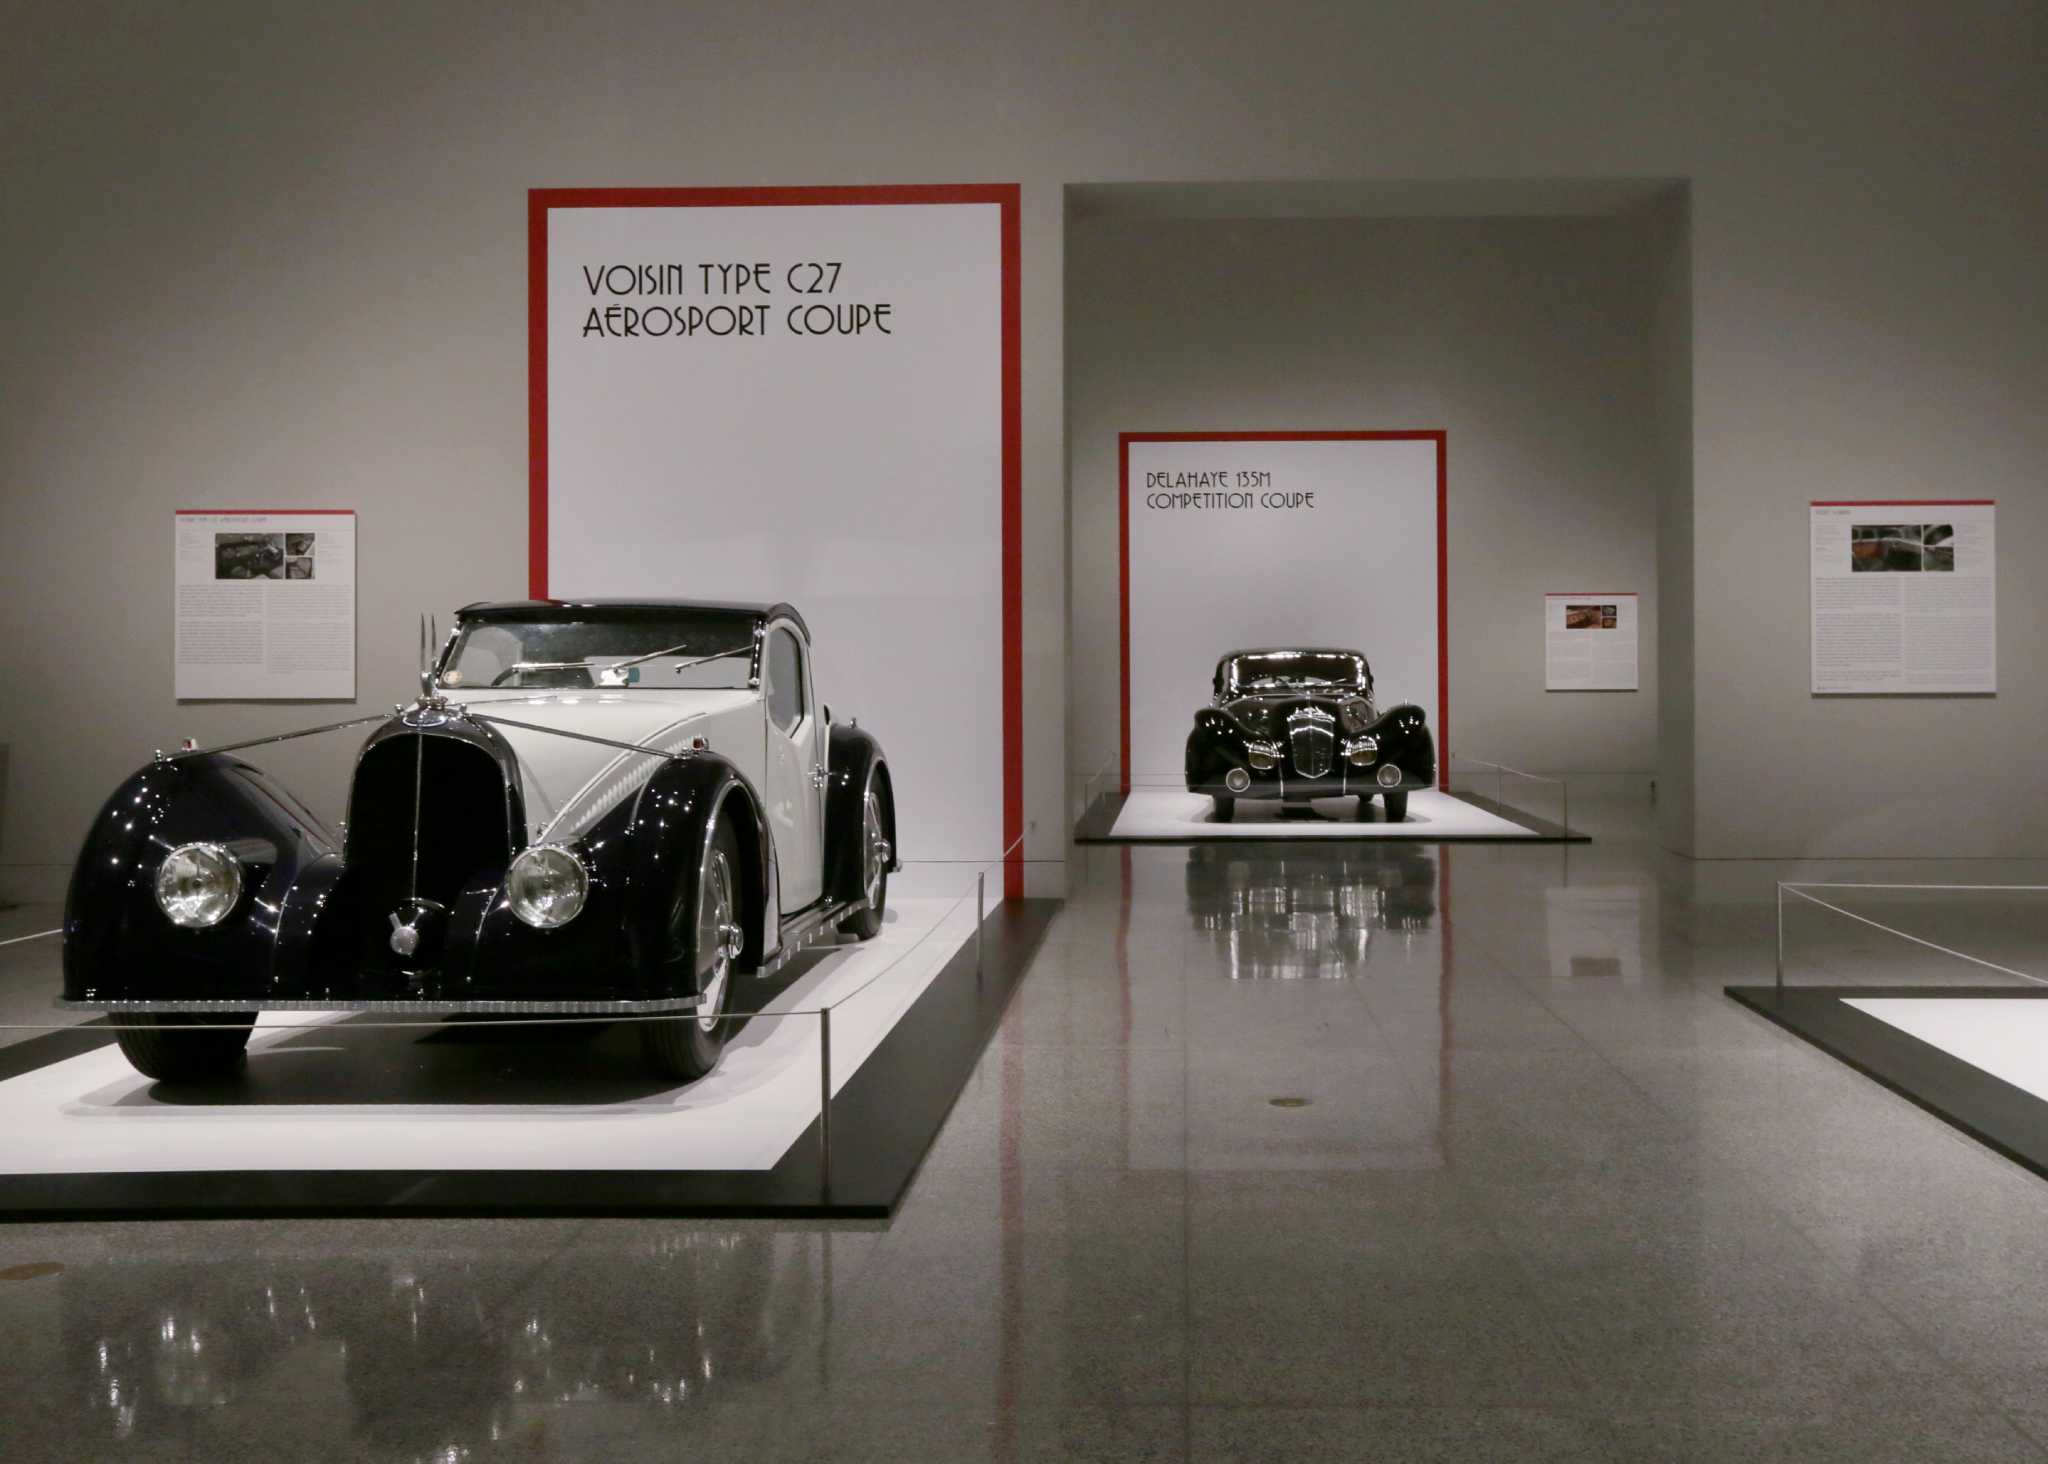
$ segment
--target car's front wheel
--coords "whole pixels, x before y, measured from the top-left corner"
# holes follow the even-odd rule
[[[1386,821],[1390,823],[1399,823],[1405,821],[1407,814],[1408,794],[1406,790],[1383,793]]]
[[[861,850],[863,887],[863,901],[855,910],[839,922],[838,929],[861,940],[873,939],[882,930],[886,905],[889,868],[893,855],[879,793],[871,772],[862,807]]]
[[[708,1074],[716,1066],[734,1021],[727,1015],[743,946],[737,841],[729,824],[721,821],[710,845],[693,903],[679,893],[669,921],[669,955],[672,963],[690,962],[694,970],[694,989],[700,1000],[696,1009],[683,1017],[643,1020],[639,1026],[643,1050],[651,1066],[663,1075],[691,1082]]]
[[[1227,823],[1232,822],[1234,813],[1235,799],[1227,796],[1215,796],[1213,800],[1214,808],[1214,822]]]
[[[125,1029],[117,1032],[117,1043],[130,1064],[147,1077],[164,1082],[188,1082],[224,1076],[242,1066],[256,1016],[255,1012],[115,1013],[115,1021]]]

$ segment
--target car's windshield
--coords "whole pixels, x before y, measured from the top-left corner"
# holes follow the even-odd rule
[[[1367,682],[1362,658],[1353,653],[1286,651],[1234,657],[1226,666],[1224,681],[1225,691],[1248,692],[1309,687],[1361,687]]]
[[[447,689],[504,688],[729,689],[747,686],[754,648],[754,621],[746,615],[680,612],[672,616],[531,620],[480,619],[463,624],[442,670],[438,684]]]

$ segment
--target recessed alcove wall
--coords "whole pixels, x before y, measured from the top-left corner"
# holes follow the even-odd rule
[[[1644,183],[1096,186],[1069,188],[1066,254],[1066,394],[1071,514],[1071,768],[1082,778],[1114,757],[1117,746],[1117,440],[1119,431],[1445,429],[1449,444],[1449,727],[1453,751],[1537,770],[1624,779],[1640,789],[1658,766],[1659,620],[1672,609],[1658,591],[1659,506],[1690,466],[1665,442],[1673,427],[1659,411],[1661,352],[1682,347],[1683,308],[1663,298],[1675,275],[1668,258],[1683,240],[1683,185]],[[1541,596],[1561,590],[1634,590],[1642,595],[1642,689],[1632,693],[1545,693]],[[1374,652],[1405,627],[1328,625],[1309,633]],[[1188,572],[1217,577],[1220,593],[1249,593],[1226,556]],[[1189,687],[1190,711],[1206,689]]]

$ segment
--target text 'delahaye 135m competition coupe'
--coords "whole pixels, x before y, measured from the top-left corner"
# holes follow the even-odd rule
[[[736,977],[766,969],[829,927],[866,939],[880,931],[896,842],[892,782],[876,740],[815,702],[807,625],[789,605],[530,601],[468,605],[436,659],[423,656],[421,699],[392,713],[289,736],[380,722],[359,752],[340,836],[268,775],[220,749],[159,756],[115,791],[90,830],[71,882],[65,918],[63,1006],[113,1012],[126,1057],[145,1075],[175,1081],[232,1070],[261,1010],[636,1016],[647,1058],[664,1075],[693,1080],[713,1068],[734,1018]]]
[[[1409,791],[1431,786],[1436,776],[1434,743],[1421,707],[1403,704],[1380,713],[1374,706],[1372,672],[1362,652],[1334,649],[1235,650],[1221,659],[1214,674],[1212,704],[1197,711],[1185,749],[1187,790],[1212,797],[1218,821],[1229,821],[1240,797],[1303,805],[1315,799],[1357,796],[1362,819],[1374,796],[1381,797],[1389,823],[1406,819]]]

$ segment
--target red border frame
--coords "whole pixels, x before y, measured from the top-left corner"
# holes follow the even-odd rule
[[[1430,441],[1436,445],[1437,535],[1438,704],[1436,732],[1440,789],[1447,789],[1450,760],[1448,729],[1448,556],[1447,523],[1448,498],[1447,431],[1433,430],[1319,431],[1127,432],[1119,434],[1119,586],[1121,791],[1129,794],[1131,770],[1129,505],[1129,450],[1132,443],[1183,442],[1416,441]]]
[[[1960,506],[1996,506],[1998,501],[1994,499],[1963,499],[1949,500],[1921,498],[1906,500],[1809,500],[1809,507],[1863,507]]]
[[[939,185],[775,187],[534,188],[528,191],[529,593],[536,598],[548,597],[548,429],[547,288],[549,211],[556,208],[655,207],[783,207],[832,205],[961,204],[994,205],[1000,209],[1002,456],[1001,521],[1003,844],[1007,851],[1023,834],[1022,631],[1022,571],[1021,280],[1020,184]],[[1023,852],[1020,846],[1005,859],[1005,898],[1023,896]]]
[[[237,508],[233,509],[174,509],[174,516],[212,516],[216,515],[239,516],[354,515],[358,512],[352,508]]]

